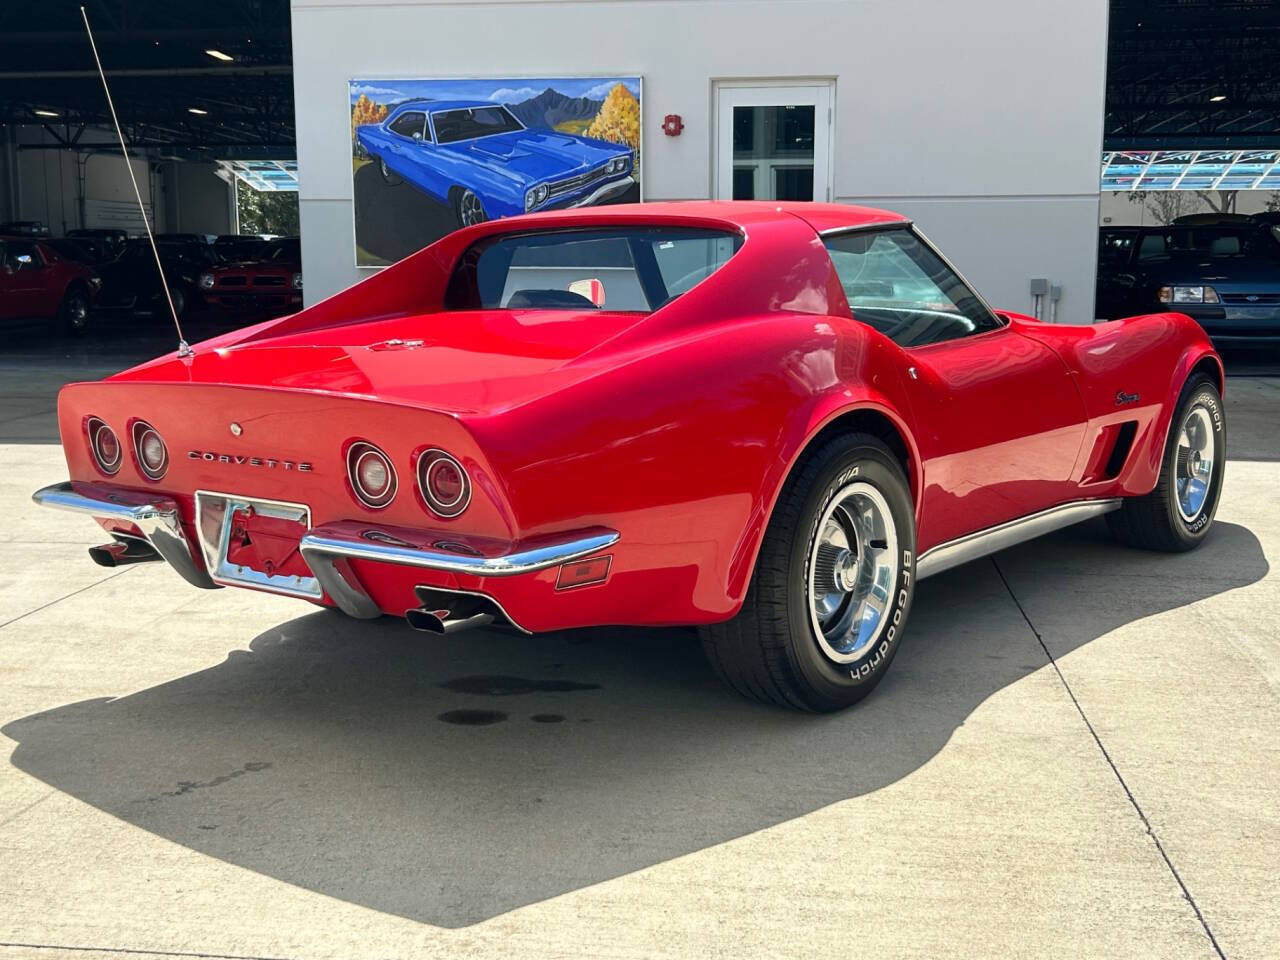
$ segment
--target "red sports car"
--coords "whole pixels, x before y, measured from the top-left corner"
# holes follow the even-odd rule
[[[68,385],[59,396],[60,424],[71,480],[38,491],[37,502],[94,516],[113,538],[90,553],[103,564],[162,558],[197,587],[242,586],[336,606],[354,617],[405,616],[413,627],[438,633],[498,622],[528,632],[610,624],[699,625],[713,667],[743,694],[799,708],[832,711],[858,701],[881,678],[899,646],[918,579],[1079,520],[1105,514],[1122,542],[1159,550],[1188,550],[1204,539],[1219,501],[1225,458],[1222,364],[1197,324],[1172,312],[1086,326],[1048,325],[990,307],[904,217],[849,205],[696,202],[589,208],[498,220],[461,230],[342,293],[289,317],[244,329],[98,382]]]

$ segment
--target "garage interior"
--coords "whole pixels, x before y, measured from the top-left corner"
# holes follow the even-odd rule
[[[1280,945],[1280,637],[1280,438],[1280,352],[1262,347],[1226,351],[1230,463],[1216,527],[1201,551],[1161,559],[1114,547],[1103,528],[1086,523],[923,581],[913,602],[911,633],[881,690],[850,712],[818,718],[762,710],[719,688],[689,630],[591,630],[527,637],[477,631],[426,641],[388,619],[355,623],[264,592],[191,590],[160,563],[103,569],[88,564],[86,519],[34,508],[30,492],[65,475],[55,404],[64,383],[102,377],[175,348],[172,321],[155,310],[108,316],[77,337],[34,321],[5,328],[0,355],[0,652],[0,957],[422,958],[426,957],[1119,957],[1267,960]],[[85,0],[145,205],[158,233],[212,235],[279,232],[243,219],[252,179],[289,199],[298,229],[293,19],[327,15],[319,0]],[[1280,5],[1271,0],[1111,0],[1103,153],[1280,151]],[[75,2],[0,4],[0,223],[138,232],[142,225]],[[1142,191],[1099,190],[1099,227],[1152,225],[1164,215],[1280,210],[1280,191]],[[247,321],[201,306],[182,318],[192,343]],[[436,36],[425,36],[421,72],[430,77]],[[487,4],[518,23],[522,1]],[[644,119],[661,143],[662,110]],[[1096,230],[1071,241],[1096,248]]]

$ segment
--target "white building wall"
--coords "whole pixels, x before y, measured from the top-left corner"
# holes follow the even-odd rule
[[[1029,278],[1044,277],[1064,288],[1059,318],[1084,322],[1092,317],[1106,50],[1107,0],[984,0],[970,4],[944,0],[474,0],[464,3],[441,0],[291,0],[302,235],[309,301],[359,280],[354,258],[347,80],[352,77],[409,76],[642,75],[644,190],[647,200],[705,198],[712,190],[714,82],[720,79],[835,78],[834,193],[837,200],[885,206],[909,214],[994,303],[1027,312]],[[686,129],[677,139],[663,136],[660,124],[669,113],[682,114]]]

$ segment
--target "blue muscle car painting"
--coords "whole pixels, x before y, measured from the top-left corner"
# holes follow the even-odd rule
[[[639,79],[565,78],[549,80],[451,80],[351,81],[357,261],[361,266],[386,263],[432,242],[450,230],[491,219],[544,210],[639,199]]]

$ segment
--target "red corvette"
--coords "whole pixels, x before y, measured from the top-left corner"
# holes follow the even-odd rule
[[[355,287],[291,316],[250,327],[97,382],[66,386],[58,404],[70,480],[35,493],[37,503],[93,515],[113,539],[89,552],[104,565],[162,557],[195,586],[243,586],[336,606],[354,617],[405,616],[414,627],[439,633],[495,622],[530,632],[609,624],[700,625],[713,667],[743,694],[800,708],[833,711],[861,699],[883,675],[900,644],[917,579],[1076,521],[1105,514],[1121,541],[1157,550],[1189,550],[1204,538],[1217,508],[1225,458],[1222,364],[1199,327],[1182,314],[1158,314],[1088,326],[1049,325],[991,308],[905,219],[891,213],[843,205],[702,202],[587,208],[493,221],[458,231]]]

